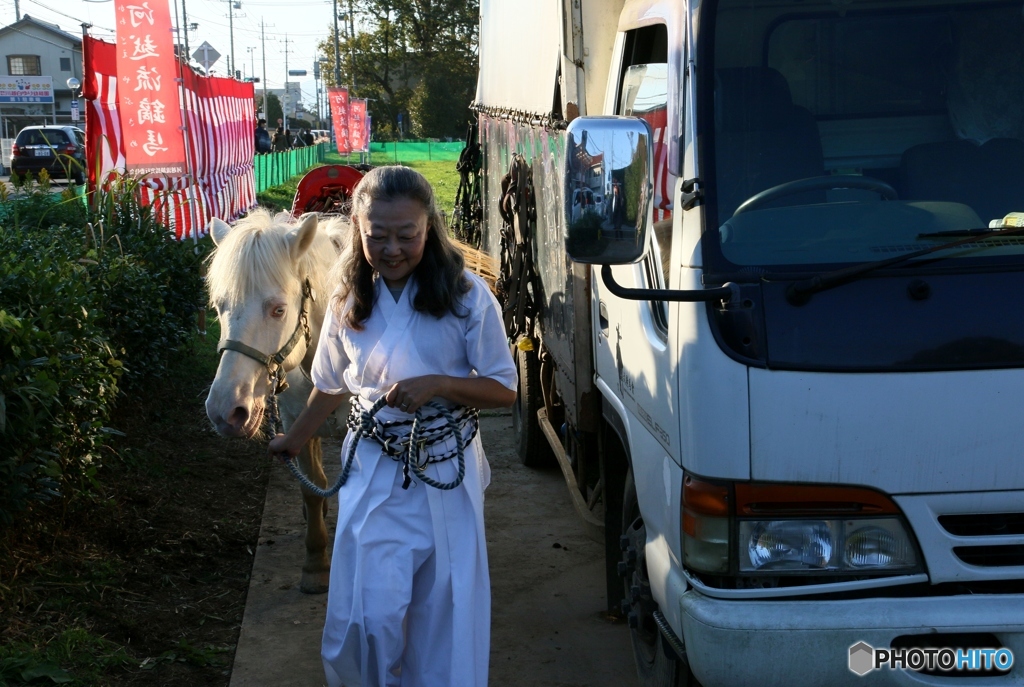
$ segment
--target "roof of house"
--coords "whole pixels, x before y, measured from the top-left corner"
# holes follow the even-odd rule
[[[21,20],[12,24],[0,28],[0,36],[10,31],[18,31],[20,26],[29,25],[35,25],[61,37],[77,45],[81,45],[82,41],[82,36],[63,31],[58,25],[39,20],[24,14]]]

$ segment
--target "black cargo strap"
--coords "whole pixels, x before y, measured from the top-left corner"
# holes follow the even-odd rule
[[[455,200],[452,220],[452,228],[457,239],[477,249],[481,248],[483,212],[480,177],[482,156],[478,136],[478,123],[474,120],[469,124],[465,146],[456,165],[456,169],[461,177]]]
[[[514,341],[524,336],[529,337],[537,309],[534,299],[542,296],[541,286],[533,266],[533,237],[536,227],[536,199],[534,191],[532,170],[522,155],[516,153],[512,157],[508,173],[501,179],[502,194],[499,204],[499,210],[503,220],[501,236],[500,272],[496,285],[498,299],[502,306],[504,324],[508,338]]]

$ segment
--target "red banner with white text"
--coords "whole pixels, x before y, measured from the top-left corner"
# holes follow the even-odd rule
[[[367,152],[368,133],[366,128],[367,106],[367,99],[351,99],[349,110],[349,132],[350,150],[353,152]]]
[[[125,123],[123,130],[125,141],[126,167],[129,172],[141,174],[160,173],[175,176],[184,174],[186,170],[185,146],[176,78],[178,69],[174,51],[172,27],[168,0],[140,0],[136,5],[119,0],[115,5],[117,56],[116,67],[119,78],[118,105]]]
[[[141,199],[173,230],[178,239],[197,238],[206,234],[209,220],[214,217],[230,222],[256,205],[254,173],[254,86],[230,79],[200,76],[189,68],[180,68],[181,90],[175,89],[176,116],[185,123],[188,135],[184,137],[185,173],[144,173],[143,169],[130,170],[127,140],[140,127],[138,110],[118,109],[118,89],[133,89],[132,79],[119,78],[118,46],[86,36],[84,40],[84,97],[86,101],[86,146],[90,189],[105,188],[116,174],[130,174],[139,179]],[[163,83],[174,84],[179,68],[175,62],[175,73]]]
[[[337,146],[338,154],[347,154],[351,152],[349,126],[349,99],[348,90],[343,87],[328,87],[328,94],[332,120]]]

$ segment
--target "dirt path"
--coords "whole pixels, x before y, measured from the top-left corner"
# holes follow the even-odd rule
[[[519,464],[512,449],[509,415],[488,414],[481,419],[482,434],[493,474],[485,505],[492,585],[492,626],[491,683],[494,687],[621,687],[637,684],[626,626],[608,622],[604,617],[602,547],[588,538],[575,515],[559,469],[529,470]],[[319,643],[326,598],[304,595],[297,590],[298,569],[302,556],[302,524],[297,485],[283,469],[277,469],[271,477],[260,537],[230,687],[317,687],[324,684],[319,658]],[[325,455],[338,453],[336,449],[325,449]]]

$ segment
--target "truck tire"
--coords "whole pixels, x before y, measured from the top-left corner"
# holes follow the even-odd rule
[[[622,527],[623,563],[620,569],[624,571],[623,579],[625,594],[623,605],[629,624],[635,663],[640,684],[646,687],[700,687],[686,661],[676,657],[661,634],[652,614],[659,609],[657,603],[652,597],[645,558],[646,529],[640,511],[633,474],[631,468],[626,478],[622,508]]]
[[[539,375],[539,361],[535,351],[522,350],[515,346],[513,350],[515,358],[519,382],[518,395],[512,410],[512,424],[516,439],[516,449],[521,463],[528,468],[540,468],[552,465],[555,461],[554,455],[537,419],[537,413],[543,406]]]

